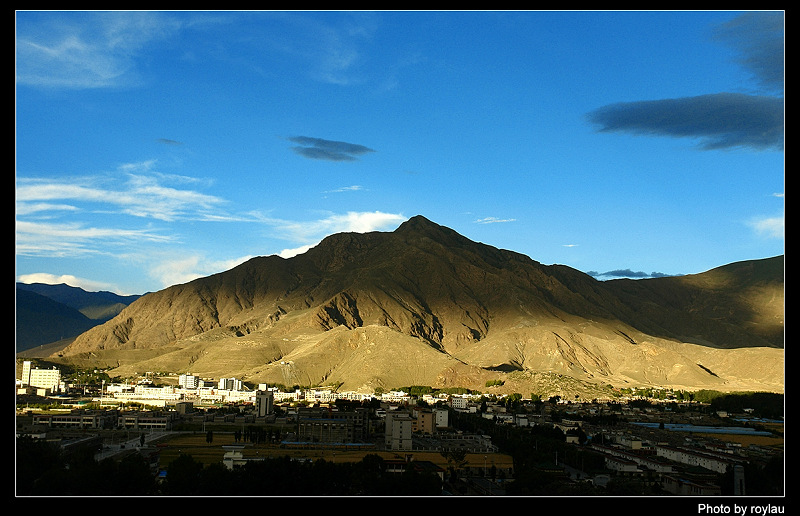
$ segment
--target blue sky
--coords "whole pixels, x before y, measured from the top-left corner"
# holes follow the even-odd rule
[[[544,264],[564,264],[600,277],[698,273],[734,261],[772,257],[784,253],[784,13],[715,11],[380,12],[98,12],[16,11],[16,281],[56,283],[136,295],[226,270],[254,256],[277,254],[288,257],[318,243],[326,235],[343,231],[390,231],[418,213],[479,242],[523,253]]]

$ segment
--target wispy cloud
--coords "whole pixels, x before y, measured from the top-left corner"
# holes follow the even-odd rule
[[[183,145],[183,143],[182,142],[166,138],[158,138],[157,140],[158,142],[166,145],[179,146]]]
[[[362,145],[339,141],[329,140],[305,136],[295,136],[287,139],[299,145],[292,147],[293,151],[302,156],[307,158],[330,161],[356,161],[360,155],[376,151]]]
[[[485,217],[480,219],[475,220],[474,223],[483,224],[501,223],[512,222],[516,221],[516,219],[512,218],[503,219],[495,217]]]
[[[81,210],[94,211],[109,211],[164,221],[187,220],[201,220],[220,217],[220,207],[227,202],[218,197],[181,187],[186,183],[197,181],[190,177],[160,174],[150,171],[151,163],[122,165],[117,174],[61,178],[18,178],[16,190],[17,215],[49,209],[78,210],[77,204],[83,202]]]
[[[760,12],[745,14],[716,29],[714,38],[731,45],[739,54],[739,62],[754,74],[759,85],[768,95],[721,92],[689,97],[617,103],[602,107],[587,114],[588,121],[597,125],[600,132],[624,132],[642,135],[694,138],[701,140],[700,148],[706,150],[745,148],[760,150],[783,149],[784,116],[783,85],[784,65],[783,12]]]
[[[368,78],[364,68],[369,62],[368,50],[379,25],[375,14],[366,12],[346,12],[323,16],[314,16],[281,13],[279,18],[288,30],[265,34],[261,44],[267,44],[270,52],[277,52],[290,57],[294,62],[302,63],[311,79],[318,82],[338,86],[347,86],[364,83]]]
[[[126,86],[140,83],[136,62],[139,54],[151,44],[163,40],[176,32],[180,24],[164,13],[140,11],[109,12],[17,12],[16,73],[18,83],[37,87],[78,89]]]
[[[16,249],[18,254],[26,255],[71,256],[107,253],[109,245],[129,245],[133,242],[169,242],[175,239],[149,222],[237,220],[235,216],[226,214],[221,208],[225,200],[186,187],[187,184],[196,186],[196,180],[188,177],[161,174],[151,171],[152,162],[123,165],[115,174],[64,178],[17,178],[16,193]],[[135,220],[144,219],[144,223]]]
[[[167,243],[173,239],[171,236],[160,234],[155,230],[147,228],[137,229],[127,229],[116,227],[96,227],[87,225],[83,223],[68,223],[23,221],[18,219],[15,226],[16,246],[16,254],[30,256],[41,256],[60,257],[105,254],[109,252],[108,246],[120,246],[129,245],[133,242]]]
[[[338,193],[354,191],[360,191],[365,189],[362,186],[358,185],[350,185],[352,186],[348,186],[335,189],[326,191],[323,193]]]

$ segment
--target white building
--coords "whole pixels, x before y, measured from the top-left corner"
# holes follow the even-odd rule
[[[449,413],[447,409],[433,408],[434,417],[435,421],[434,422],[436,428],[445,428],[449,426]]]
[[[35,388],[48,389],[52,392],[59,392],[61,389],[61,374],[60,370],[55,368],[49,369],[44,369],[32,368],[32,361],[24,361],[23,365],[21,381],[22,385]]]
[[[658,456],[677,462],[693,466],[697,466],[719,473],[724,473],[729,469],[742,462],[733,457],[720,456],[712,453],[707,453],[689,449],[658,445],[655,447]]]
[[[183,374],[179,376],[179,386],[180,386],[186,389],[197,389],[200,385],[200,378],[197,376],[189,374]]]
[[[466,397],[458,396],[451,396],[449,402],[450,406],[454,409],[458,410],[462,410],[466,409],[468,404],[468,400]]]
[[[401,403],[410,401],[410,395],[402,391],[391,391],[381,395],[381,400],[392,403]]]
[[[234,378],[220,378],[218,385],[219,390],[233,390],[235,391],[242,390],[242,381],[238,379]]]

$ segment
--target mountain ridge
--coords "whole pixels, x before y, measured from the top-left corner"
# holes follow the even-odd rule
[[[111,319],[140,295],[123,296],[106,291],[94,292],[63,284],[25,283],[17,282],[15,287],[16,295],[15,317],[16,331],[16,350],[21,351],[47,344],[66,338],[74,337],[94,326]]]
[[[391,232],[339,233],[328,237],[305,253],[286,259],[275,256],[256,257],[233,269],[142,296],[111,320],[80,335],[59,354],[66,360],[78,361],[100,356],[117,364],[119,374],[161,368],[287,384],[332,384],[353,389],[418,384],[481,387],[489,380],[501,379],[508,388],[533,388],[534,378],[558,374],[588,384],[653,384],[692,387],[783,389],[782,297],[782,257],[767,259],[773,270],[758,292],[780,297],[769,306],[782,308],[780,321],[745,304],[753,280],[702,288],[702,277],[658,278],[643,281],[671,280],[667,285],[602,282],[564,265],[544,265],[524,255],[472,241],[450,229],[416,215]],[[752,359],[765,364],[755,375],[742,369]]]

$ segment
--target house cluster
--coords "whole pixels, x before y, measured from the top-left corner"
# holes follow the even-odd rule
[[[620,476],[647,478],[651,480],[658,480],[664,489],[673,494],[699,496],[719,495],[721,490],[716,481],[716,475],[732,471],[742,474],[747,459],[735,453],[733,449],[719,449],[709,445],[674,445],[666,443],[649,443],[629,434],[611,435],[608,441],[594,442],[590,445],[593,450],[603,455],[606,468],[614,474]]]
[[[378,393],[338,392],[331,389],[298,389],[288,392],[263,384],[251,390],[236,378],[224,378],[214,381],[189,374],[181,374],[176,385],[156,386],[146,381],[134,384],[103,384],[98,400],[106,410],[67,410],[32,414],[34,426],[53,428],[125,429],[139,431],[172,430],[180,423],[199,424],[231,424],[236,428],[266,424],[280,429],[280,445],[291,448],[382,449],[407,454],[416,451],[464,451],[468,453],[490,454],[499,451],[488,436],[452,432],[449,419],[452,413],[474,413],[497,424],[523,427],[545,425],[561,429],[567,441],[587,446],[602,456],[609,475],[645,478],[656,481],[673,494],[703,496],[720,494],[717,476],[728,471],[740,471],[747,461],[742,451],[705,442],[690,442],[686,439],[651,441],[633,424],[621,430],[616,426],[596,426],[586,423],[594,417],[618,416],[618,421],[633,420],[656,421],[675,410],[670,420],[680,418],[686,423],[702,423],[705,418],[722,416],[693,411],[689,401],[670,401],[662,407],[640,407],[625,403],[582,402],[553,399],[533,410],[533,405],[523,404],[522,410],[510,410],[499,396],[496,403],[479,394],[429,394],[418,396],[401,391]],[[57,369],[37,369],[24,362],[17,392],[64,392],[64,384]],[[228,450],[230,460],[241,460],[241,447],[237,445]],[[199,410],[224,405],[237,406],[239,410]],[[366,404],[337,404],[338,400],[379,402]],[[146,406],[148,410],[125,410],[134,403]],[[747,454],[752,455],[758,448],[750,445]],[[588,435],[603,438],[583,441]]]

